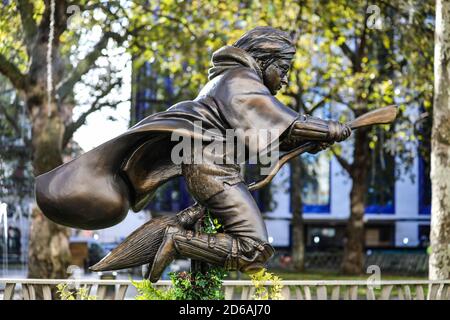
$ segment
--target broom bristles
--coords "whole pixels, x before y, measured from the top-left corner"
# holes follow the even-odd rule
[[[131,234],[120,244],[99,262],[89,269],[93,271],[108,271],[128,268],[148,264],[152,264],[155,256],[163,240],[165,230],[168,225],[177,223],[177,216],[163,217],[154,218],[137,229]]]

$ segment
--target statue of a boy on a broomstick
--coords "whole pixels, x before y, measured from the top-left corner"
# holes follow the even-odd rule
[[[396,115],[396,107],[388,107],[376,110],[346,124],[295,113],[274,97],[278,90],[287,83],[287,74],[296,49],[288,33],[269,27],[258,27],[246,33],[231,46],[223,46],[212,55],[212,67],[209,71],[209,81],[194,100],[177,103],[166,111],[149,116],[121,135],[84,154],[78,158],[38,177],[36,181],[36,196],[38,204],[46,216],[55,222],[72,227],[86,229],[105,228],[116,224],[124,218],[130,208],[138,212],[150,201],[157,188],[169,180],[179,176],[184,176],[189,191],[197,203],[174,216],[152,219],[134,232],[107,256],[90,269],[95,271],[114,270],[148,264],[148,278],[153,282],[157,281],[166,267],[179,255],[233,270],[252,272],[260,270],[274,254],[274,248],[269,244],[264,220],[250,192],[267,184],[288,160],[304,152],[315,153],[349,137],[352,130],[363,126],[392,122]],[[226,133],[230,130],[235,133],[231,146],[238,142],[245,146],[244,161],[248,161],[251,155],[276,154],[276,149],[281,151],[265,179],[247,186],[240,173],[240,165],[235,154],[213,150],[207,146],[211,143],[226,146],[231,145]],[[183,150],[181,164],[173,160],[173,151],[177,144],[172,137],[174,133],[195,141],[194,145],[200,145],[203,161],[194,161],[196,150]],[[203,215],[206,209],[222,223],[224,232],[211,235],[193,229],[195,224]],[[272,134],[263,139],[259,133],[268,131]]]

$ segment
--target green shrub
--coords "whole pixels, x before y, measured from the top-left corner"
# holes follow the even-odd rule
[[[251,275],[250,276],[252,282],[255,287],[255,292],[252,298],[255,300],[279,300],[283,299],[281,292],[283,288],[281,281],[282,279],[272,273],[269,272],[265,269]],[[270,281],[273,283],[267,286],[265,284],[266,281]]]
[[[222,283],[225,276],[225,271],[221,268],[211,268],[208,272],[204,273],[198,272],[193,273],[189,272],[171,273],[170,276],[173,284],[173,288],[175,299],[180,300],[223,300],[224,296],[222,292]]]
[[[158,289],[152,286],[151,282],[147,279],[140,281],[131,281],[133,285],[137,290],[139,294],[134,298],[137,300],[175,300],[175,297],[173,296],[173,292],[172,288],[166,291]]]
[[[222,225],[217,218],[213,218],[210,213],[209,210],[206,210],[205,216],[202,218],[201,231],[208,234],[215,234],[220,231],[222,231]]]
[[[77,290],[70,288],[68,284],[58,284],[57,287],[57,292],[60,296],[61,301],[62,300],[96,300],[96,296],[89,295],[88,292],[87,288],[83,287],[81,287]]]
[[[222,283],[226,274],[223,268],[215,267],[205,273],[197,272],[189,272],[169,273],[172,283],[172,287],[164,291],[153,287],[149,280],[144,280],[140,282],[132,282],[138,291],[139,295],[135,296],[137,300],[223,300],[224,296],[222,292]],[[210,215],[208,210],[201,222],[201,231],[208,234],[214,234],[221,231],[222,226],[218,220]]]
[[[195,273],[187,272],[171,273],[169,274],[173,285],[166,291],[153,287],[149,280],[144,280],[139,282],[133,281],[131,282],[136,288],[139,294],[134,298],[138,300],[223,300],[224,296],[222,292],[222,284],[225,273],[222,268],[211,268],[208,272],[204,273],[197,272]]]

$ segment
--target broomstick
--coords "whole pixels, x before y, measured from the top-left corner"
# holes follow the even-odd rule
[[[152,265],[155,256],[163,240],[165,230],[168,225],[176,225],[184,227],[186,229],[192,229],[196,222],[203,217],[206,209],[197,203],[179,212],[176,216],[155,217],[137,229],[98,263],[91,267],[90,270],[95,271],[118,270],[147,264]],[[392,105],[369,112],[347,123],[350,127],[353,130],[367,126],[392,123],[395,119],[397,114],[397,109],[395,105]],[[294,157],[311,150],[316,146],[316,142],[308,142],[285,154],[271,167],[268,175],[264,179],[247,185],[250,192],[261,188],[268,184],[278,172],[284,164]]]

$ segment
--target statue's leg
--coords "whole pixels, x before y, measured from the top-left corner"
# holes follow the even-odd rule
[[[174,236],[175,246],[178,253],[183,256],[221,266],[229,270],[238,270],[248,272],[261,269],[266,261],[273,255],[273,249],[268,242],[267,231],[263,218],[253,198],[244,183],[238,183],[213,196],[203,203],[213,216],[217,218],[223,226],[224,232],[211,235],[197,232],[187,231],[183,233],[179,233]]]
[[[190,189],[192,195],[208,209],[212,215],[220,219],[225,232],[211,235],[182,229],[178,226],[169,226],[166,230],[166,234],[156,256],[150,271],[150,280],[153,282],[157,281],[167,265],[178,255],[206,262],[214,265],[221,266],[229,270],[239,270],[245,272],[254,272],[262,269],[266,261],[272,257],[274,250],[268,242],[266,228],[260,212],[253,198],[244,184],[242,182],[232,185],[225,185],[224,190],[206,199],[201,197],[196,198],[194,190]],[[187,181],[189,187],[189,178]]]

